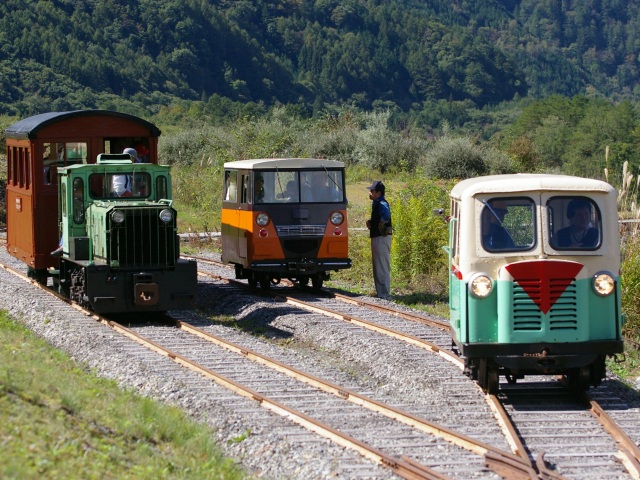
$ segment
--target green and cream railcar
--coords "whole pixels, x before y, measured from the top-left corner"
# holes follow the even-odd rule
[[[451,190],[448,252],[450,272],[450,321],[455,346],[464,360],[466,373],[490,393],[498,389],[500,374],[511,383],[530,374],[560,374],[566,376],[570,384],[580,389],[599,384],[605,373],[605,357],[623,352],[619,270],[620,266],[620,248],[616,190],[606,182],[563,175],[517,174],[479,177],[462,181]]]

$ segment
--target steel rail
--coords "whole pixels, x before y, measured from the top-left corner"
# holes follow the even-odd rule
[[[243,397],[249,398],[259,403],[262,407],[290,420],[313,432],[317,433],[339,445],[356,451],[364,457],[384,467],[388,468],[401,477],[412,480],[451,480],[447,477],[425,466],[414,463],[410,463],[386,454],[375,448],[335,429],[303,413],[288,407],[205,367],[198,364],[138,334],[118,323],[94,313],[77,304],[12,268],[0,262],[0,267],[25,281],[68,304],[73,308],[102,324],[156,353],[166,357],[178,364],[205,377]]]
[[[356,451],[364,457],[380,465],[390,469],[402,478],[419,480],[424,479],[445,480],[449,478],[423,465],[418,467],[403,460],[386,454],[378,449],[339,431],[307,415],[259,393],[254,390],[197,363],[138,334],[116,322],[100,317],[99,321],[121,334],[149,349],[172,360],[178,364],[207,378],[239,395],[256,401],[264,408],[276,414],[286,418],[330,440],[339,445]]]
[[[521,468],[531,468],[530,463],[524,466],[521,458],[508,452],[503,451],[485,443],[473,439],[399,409],[382,403],[363,395],[284,364],[252,350],[236,344],[184,322],[177,320],[177,326],[186,331],[218,346],[238,354],[250,360],[273,369],[321,390],[372,411],[383,415],[424,432],[441,438],[457,446],[477,454],[485,456],[489,453],[495,458],[504,457],[513,464],[520,464]]]
[[[352,315],[321,307],[278,293],[271,294],[276,298],[281,298],[287,303],[292,305],[314,313],[318,313],[354,324],[362,327],[403,341],[436,354],[451,362],[460,368],[463,368],[463,362],[457,355],[435,344],[397,330],[380,325]]]
[[[586,392],[583,399],[588,403],[591,413],[618,444],[618,452],[617,456],[624,465],[631,476],[636,480],[640,480],[640,448],[635,443],[617,424],[596,401],[592,400]]]
[[[508,414],[504,409],[498,398],[494,395],[485,395],[485,400],[494,414],[512,450],[513,457],[506,456],[500,453],[492,454],[490,448],[484,452],[486,465],[493,470],[503,472],[508,471],[517,465],[521,470],[523,477],[516,474],[515,478],[537,478],[538,465],[534,465],[529,457],[515,428]],[[400,340],[439,355],[463,369],[464,365],[462,359],[450,351],[443,349],[439,346],[410,335],[368,321],[357,317],[307,303],[279,292],[267,292],[271,297],[280,298],[285,302],[308,311],[336,318]],[[198,272],[204,275],[222,279],[230,283],[234,282],[243,288],[249,288],[246,284],[233,279],[228,279],[204,272]],[[557,480],[561,478],[546,468],[543,462],[544,471],[549,474],[548,478],[553,478]]]
[[[322,289],[317,291],[326,296],[351,305],[364,306],[368,308],[376,310],[401,318],[436,327],[446,332],[450,332],[450,326],[448,322],[435,319],[407,312],[403,312],[393,308],[360,299],[357,299],[347,295]],[[226,268],[231,268],[229,264],[225,264],[216,260],[201,258],[203,257],[188,257],[204,263],[210,264]]]

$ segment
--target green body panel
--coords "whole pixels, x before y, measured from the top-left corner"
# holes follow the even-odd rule
[[[458,340],[464,343],[502,343],[506,344],[545,343],[562,343],[617,339],[622,325],[622,318],[620,314],[620,296],[618,291],[606,297],[597,296],[591,286],[591,278],[576,280],[573,285],[562,294],[550,311],[544,314],[529,296],[510,281],[496,281],[492,293],[487,298],[479,299],[469,293],[466,282],[459,280],[451,273],[450,278],[451,298],[451,326]],[[616,278],[617,289],[620,278]]]

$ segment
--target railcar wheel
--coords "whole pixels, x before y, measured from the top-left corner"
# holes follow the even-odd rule
[[[308,285],[310,278],[307,276],[301,276],[297,279],[300,286],[303,287]]]
[[[322,274],[318,274],[313,276],[311,280],[313,289],[318,290],[322,289],[323,283],[323,279],[324,281]]]
[[[263,290],[269,290],[271,283],[269,276],[267,274],[264,274],[260,275],[259,280],[260,288]]]
[[[258,281],[254,273],[252,272],[250,272],[248,276],[248,283],[250,287],[255,288],[257,287],[258,283]]]
[[[490,359],[480,359],[479,363],[478,382],[483,390],[488,394],[496,394],[499,389],[499,368],[497,364]]]
[[[499,373],[498,366],[491,362],[487,369],[487,385],[486,389],[488,394],[496,394],[499,389]]]
[[[572,369],[566,374],[568,387],[573,390],[581,392],[586,391],[590,387],[591,381],[591,366],[585,366],[578,368]]]
[[[600,385],[602,380],[606,375],[606,371],[605,356],[599,356],[597,360],[592,364],[591,369],[591,385],[596,387]]]

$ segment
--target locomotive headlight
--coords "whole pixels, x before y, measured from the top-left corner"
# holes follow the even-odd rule
[[[172,221],[173,217],[173,212],[169,209],[164,209],[160,211],[159,216],[160,220],[164,222],[164,223],[168,223]]]
[[[111,214],[111,218],[113,222],[119,224],[124,222],[125,218],[125,213],[120,210],[116,210]]]
[[[330,219],[331,223],[335,225],[339,225],[343,223],[344,219],[344,217],[342,213],[337,211],[332,213]]]
[[[604,272],[600,272],[593,276],[593,288],[595,292],[599,295],[604,297],[610,295],[614,291],[615,285],[615,281],[613,277],[608,273]]]
[[[476,274],[469,283],[469,288],[471,292],[475,297],[480,298],[484,298],[488,296],[492,291],[493,286],[493,282],[490,277],[484,274]]]
[[[269,222],[269,216],[265,213],[259,213],[256,218],[256,222],[259,226],[263,227],[267,225]]]

